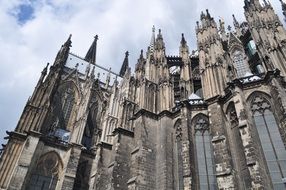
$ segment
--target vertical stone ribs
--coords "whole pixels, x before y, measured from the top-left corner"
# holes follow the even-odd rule
[[[215,168],[217,180],[217,182],[219,189],[223,189],[225,188],[230,189],[235,188],[235,178],[232,171],[233,171],[232,162],[228,143],[226,138],[225,129],[224,130],[225,126],[223,119],[223,114],[224,114],[217,103],[215,103],[209,106],[210,114],[210,123],[211,133],[213,138],[212,141],[214,154],[215,164]]]

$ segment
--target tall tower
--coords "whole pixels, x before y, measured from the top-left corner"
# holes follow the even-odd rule
[[[285,46],[286,38],[286,32],[283,26],[274,10],[272,6],[269,2],[265,1],[263,5],[257,0],[245,0],[245,4],[244,8],[245,12],[245,16],[248,23],[251,34],[255,43],[257,47],[258,53],[263,63],[264,68],[266,71],[270,71],[276,68],[280,70],[282,75],[286,77],[286,64],[285,66],[286,56]]]
[[[160,28],[156,38],[155,37],[155,28],[153,25],[152,32],[151,42],[147,51],[147,56],[145,60],[142,50],[140,57],[136,66],[136,77],[139,81],[139,91],[137,91],[136,101],[140,106],[140,107],[157,113],[162,111],[171,109],[174,104],[173,98],[174,100],[172,84],[170,76],[169,69],[165,52],[165,45],[162,34]]]
[[[181,57],[183,65],[181,66],[180,73],[180,90],[181,100],[183,100],[188,99],[188,98],[191,94],[193,91],[193,89],[191,77],[191,64],[189,48],[186,40],[184,34],[182,34],[182,36],[179,49],[179,56]]]
[[[286,3],[282,0],[280,0],[282,6],[282,10],[284,17],[284,23],[286,20]]]
[[[92,165],[91,160],[87,160],[95,153],[95,146],[98,142],[101,129],[99,123],[101,116],[100,114],[104,113],[104,99],[103,92],[94,77],[94,69],[91,70],[91,65],[95,65],[97,36],[92,44],[85,58],[80,60],[86,63],[85,73],[80,73],[80,69],[78,64],[73,63],[72,59],[79,59],[70,53],[71,41],[71,35],[61,48],[57,55],[53,65],[49,67],[49,72],[47,72],[48,66],[44,69],[33,94],[27,103],[24,109],[15,131],[9,133],[9,140],[6,148],[1,156],[0,163],[1,173],[0,171],[1,180],[0,185],[1,189],[38,189],[42,188],[47,189],[71,189],[86,185],[89,181],[84,178],[90,175],[90,171],[86,168]],[[78,165],[81,171],[77,170]]]
[[[197,24],[196,32],[197,36],[197,41],[199,53],[200,66],[201,78],[202,76],[203,94],[205,99],[211,98],[220,95],[224,94],[224,89],[226,85],[227,80],[226,73],[226,66],[225,53],[222,46],[216,23],[207,10],[205,15],[202,11],[200,21],[201,19],[201,25]]]

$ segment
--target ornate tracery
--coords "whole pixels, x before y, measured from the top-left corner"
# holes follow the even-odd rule
[[[44,155],[38,160],[37,165],[32,174],[31,177],[28,190],[39,190],[37,189],[46,190],[51,190],[56,189],[56,186],[60,176],[60,174],[62,170],[62,163],[57,153],[54,152],[50,152]]]
[[[182,190],[184,189],[183,174],[183,167],[182,148],[182,130],[181,119],[177,120],[174,126],[174,135],[173,140],[174,138],[173,147],[173,160],[174,162],[173,167],[174,185],[174,189]]]
[[[251,105],[251,109],[253,117],[258,133],[263,151],[270,175],[272,183],[274,189],[283,189],[286,187],[283,181],[286,176],[286,152],[284,144],[281,137],[277,123],[272,110],[271,104],[264,96],[260,95],[256,95],[252,100]]]
[[[214,174],[214,172],[213,155],[211,145],[211,140],[209,124],[208,118],[204,115],[201,114],[196,116],[193,120],[194,134],[196,154],[197,166],[198,176],[198,180],[199,188],[208,190],[212,189],[216,189],[216,182]]]

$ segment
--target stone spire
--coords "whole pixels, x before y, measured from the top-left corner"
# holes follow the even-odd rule
[[[220,94],[224,94],[224,88],[226,84],[227,79],[226,78],[226,73],[225,69],[226,61],[224,57],[225,52],[224,52],[221,40],[220,39],[219,33],[216,22],[214,20],[210,15],[210,14],[207,10],[206,14],[202,13],[201,20],[201,24],[197,30],[196,35],[197,33],[197,40],[199,52],[199,62],[201,73],[203,88],[203,94],[206,99],[214,97]]]
[[[94,40],[87,53],[85,57],[85,60],[90,63],[92,64],[96,64],[96,56],[97,46],[98,36],[97,34],[94,38]]]
[[[119,75],[122,77],[124,76],[126,72],[129,67],[129,63],[128,59],[129,53],[127,50],[125,53],[125,58],[123,62],[122,67],[121,67]]]
[[[180,52],[180,58],[181,56],[183,60],[187,60],[189,57],[189,48],[187,44],[187,40],[186,42],[183,32],[182,34],[179,50],[180,50],[179,54]]]
[[[187,43],[184,36],[184,33],[182,33],[181,42],[181,46],[184,47],[188,44]]]
[[[222,40],[224,41],[228,38],[226,37],[225,24],[224,19],[219,19],[219,30],[222,37]]]
[[[152,31],[152,35],[150,45],[149,47],[151,52],[154,52],[155,44],[155,27],[153,24]]]
[[[282,7],[282,9],[284,17],[284,21],[286,21],[286,3],[282,0],[280,0]]]
[[[155,48],[156,50],[160,49],[164,49],[165,48],[165,44],[163,40],[163,35],[162,37],[161,29],[159,29],[159,32],[157,36],[155,44]]]
[[[259,65],[257,67],[263,66],[265,71],[272,67],[267,66],[268,63],[273,63],[273,66],[281,71],[281,76],[286,76],[286,68],[285,64],[286,58],[286,48],[283,46],[281,46],[282,42],[285,41],[286,31],[270,3],[269,3],[263,7],[260,4],[258,0],[250,0],[249,4],[250,4],[248,8],[245,8],[245,16],[249,26],[251,26],[249,30],[252,36],[252,37],[256,44],[257,48],[257,52],[259,56],[262,60],[268,60],[265,58],[266,54],[269,58],[269,61],[263,62]],[[263,26],[267,26],[270,25],[273,27],[261,27]],[[281,1],[282,7],[285,3]],[[267,14],[264,13],[267,12]]]
[[[69,54],[70,49],[72,42],[71,40],[72,34],[70,34],[68,39],[67,40],[62,46],[57,55],[55,60],[54,65],[65,65],[67,59]]]
[[[232,15],[233,19],[233,24],[235,28],[236,32],[237,37],[238,36],[241,36],[242,34],[239,22],[237,20],[234,14]]]
[[[259,0],[250,0],[250,3],[253,5],[257,8],[261,8],[261,5]]]
[[[234,14],[232,15],[233,19],[233,24],[235,28],[239,27],[239,23],[236,18]]]

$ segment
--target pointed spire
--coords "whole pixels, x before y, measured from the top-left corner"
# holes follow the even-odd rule
[[[183,46],[185,46],[187,43],[184,36],[184,33],[182,33],[181,44]]]
[[[106,78],[106,88],[108,88],[110,83],[111,77],[111,68],[109,68],[109,71]]]
[[[247,10],[249,9],[250,5],[250,4],[249,0],[244,0],[244,9]]]
[[[153,24],[152,31],[152,35],[150,44],[149,48],[150,46],[150,51],[153,52],[154,52],[155,42],[155,27]]]
[[[161,34],[161,29],[158,30],[159,32],[157,36],[157,39],[163,39],[162,32]]]
[[[239,27],[239,23],[236,18],[234,14],[232,15],[233,19],[233,25],[236,27],[234,28],[238,28]]]
[[[40,86],[42,83],[44,79],[47,74],[47,70],[48,70],[49,63],[47,63],[46,67],[42,70],[40,78],[38,82],[37,86]]]
[[[143,53],[143,49],[141,49],[140,56],[141,61],[143,59],[144,59]]]
[[[211,19],[211,15],[210,17],[209,11],[210,10],[206,9],[206,17],[209,19]]]
[[[261,8],[261,5],[259,0],[250,0],[250,4],[254,5],[256,8]]]
[[[180,57],[181,57],[185,60],[189,58],[189,48],[187,44],[187,41],[185,40],[184,33],[182,33],[181,41],[180,44],[179,51]]]
[[[223,19],[219,19],[219,25],[220,27],[219,28],[221,33],[225,33],[225,23]]]
[[[44,68],[42,72],[41,71],[42,76],[45,76],[47,73],[48,67],[50,63],[47,63],[46,67]]]
[[[282,7],[282,11],[285,18],[284,17],[284,21],[286,21],[286,3],[282,0],[280,0]]]
[[[92,64],[96,64],[96,56],[97,46],[98,36],[97,34],[94,38],[94,40],[87,53],[85,57],[85,60],[90,63]]]
[[[71,42],[72,44],[71,40],[72,34],[70,34],[68,39],[67,40],[64,45],[64,47],[71,47]]]
[[[62,46],[57,55],[55,60],[54,65],[65,65],[66,62],[69,54],[70,49],[72,42],[71,40],[72,34],[70,34],[67,40]]]
[[[163,40],[163,36],[161,32],[161,30],[160,28],[156,39],[155,45],[155,49],[157,50],[161,49],[161,50],[165,48],[165,44]]]
[[[144,61],[145,61],[143,53],[143,52],[142,48],[140,54],[138,61],[137,59],[137,64],[135,66],[135,71],[139,71],[137,70],[143,69]]]
[[[129,67],[129,63],[128,59],[129,53],[130,52],[126,51],[125,56],[125,58],[122,65],[119,75],[122,77],[124,76],[126,72]]]

